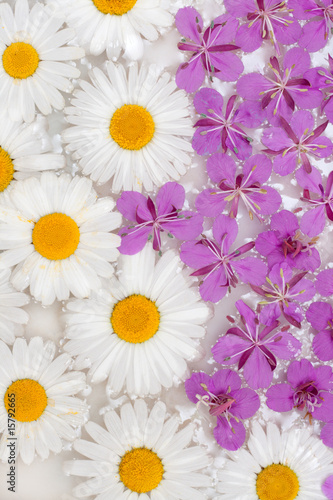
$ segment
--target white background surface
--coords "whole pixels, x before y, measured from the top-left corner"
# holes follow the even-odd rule
[[[31,466],[26,466],[19,460],[17,468],[17,490],[15,494],[7,491],[6,476],[9,470],[8,464],[0,464],[0,500],[70,500],[72,487],[80,482],[80,478],[65,476],[61,469],[64,461],[73,458],[82,458],[76,452],[72,452],[70,445],[66,445],[64,451],[58,456],[51,454],[50,458],[44,462],[37,458]],[[183,384],[179,383],[174,388],[162,391],[160,397],[166,404],[170,413],[179,412],[181,420],[185,422],[192,420],[198,424],[195,440],[207,447],[214,460],[214,464],[209,471],[213,478],[212,488],[207,492],[208,499],[215,496],[215,476],[217,468],[222,466],[225,453],[214,441],[212,434],[214,419],[197,412],[195,406],[187,400]],[[241,285],[217,305],[211,305],[212,318],[207,327],[207,335],[201,343],[201,359],[190,364],[188,375],[194,370],[203,370],[210,373],[220,367],[213,361],[210,350],[219,336],[225,332],[229,326],[226,315],[236,315],[235,301],[241,297],[250,305],[254,306],[260,299],[247,285]],[[44,307],[32,300],[26,308],[30,315],[30,320],[24,332],[27,339],[39,335],[46,339],[51,339],[61,348],[64,336],[64,326],[62,315],[63,303],[57,303],[49,307]],[[181,36],[173,26],[153,44],[146,44],[145,61],[158,64],[174,75],[179,64],[184,58],[176,48]],[[192,167],[180,181],[186,189],[189,206],[193,208],[196,194],[209,185],[205,169],[205,159],[193,154]],[[271,183],[280,193],[283,199],[283,207],[290,210],[303,205],[299,200],[301,188],[297,187],[292,175],[283,178],[273,174]],[[90,419],[102,425],[101,410],[107,406],[111,408],[128,398],[125,393],[118,401],[112,401],[107,398],[105,388],[106,382],[93,387],[86,399],[91,406]],[[224,12],[223,6],[214,0],[182,1],[171,0],[170,9],[174,14],[181,5],[192,5],[198,9],[206,23]],[[310,425],[295,412],[286,413],[282,416],[268,409],[264,403],[263,391],[258,391],[262,396],[262,407],[254,418],[263,422],[271,419],[287,428],[292,424],[303,427]],[[238,218],[239,233],[235,248],[243,244],[246,238],[250,240],[269,225],[261,225],[257,220],[251,221],[241,206]],[[273,52],[272,46],[267,42],[264,46],[253,53],[242,56],[245,72],[262,71]],[[55,151],[61,152],[61,143],[59,134],[67,125],[61,112],[55,112],[48,117],[49,131],[52,137]],[[291,327],[290,331],[304,343],[301,357],[306,357],[318,364],[318,360],[312,355],[311,344],[313,336],[305,320],[301,331]],[[331,252],[333,240],[331,229],[326,226],[318,245],[322,261],[322,269],[331,264]],[[103,53],[100,57],[88,56],[78,64],[82,71],[82,78],[87,79],[87,70],[93,66],[101,66],[106,57]],[[212,85],[227,98],[235,92],[235,84],[228,84],[217,81]],[[312,57],[314,65],[327,65],[327,54],[332,43]],[[260,143],[261,130],[251,131],[250,135],[256,139],[254,143],[254,153],[264,148]],[[327,174],[331,169],[330,159],[316,162],[315,166]],[[275,381],[280,378],[289,362],[280,361],[274,375]],[[109,183],[95,188],[101,196],[112,195]],[[77,169],[67,154],[68,170],[73,172]],[[325,134],[333,140],[333,127],[330,123]],[[213,220],[206,219],[205,225],[207,229],[211,228]],[[314,433],[319,434],[321,425],[317,424],[313,428]],[[176,246],[177,242],[168,240],[166,244]],[[120,62],[126,65],[129,62],[121,58]],[[152,404],[154,400],[147,398],[148,404]],[[247,428],[250,421],[244,421]],[[191,113],[195,117],[193,107]]]

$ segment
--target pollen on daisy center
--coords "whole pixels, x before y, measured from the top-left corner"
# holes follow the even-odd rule
[[[138,0],[92,0],[97,9],[104,14],[118,15],[122,15],[126,13],[133,8],[137,1]]]
[[[37,222],[32,232],[32,241],[36,251],[49,260],[59,260],[66,259],[74,253],[78,246],[80,239],[80,231],[75,221],[70,217],[62,213],[53,213],[41,217]]]
[[[120,479],[127,488],[139,494],[149,492],[157,487],[160,483],[163,477],[164,469],[161,460],[156,453],[146,448],[134,448],[123,456],[119,466],[119,471]]]
[[[43,413],[47,405],[47,398],[45,390],[37,381],[30,379],[19,379],[11,384],[8,388],[5,394],[4,401],[5,407],[7,411],[14,415],[15,420],[22,422],[30,422],[38,419]]]
[[[159,327],[160,318],[160,314],[154,302],[144,296],[135,294],[127,297],[119,302],[115,305],[111,315],[111,324],[114,332],[123,340],[132,343],[141,343],[146,341],[155,335]]]
[[[39,56],[35,48],[31,44],[23,42],[14,42],[6,48],[3,54],[2,59],[4,69],[11,77],[19,79],[26,79],[34,74],[39,64]]]
[[[111,119],[110,126],[110,134],[112,138],[121,148],[129,150],[140,150],[150,142],[154,135],[155,129],[155,124],[151,115],[144,107],[137,105],[130,105],[126,104],[115,111]]]
[[[0,192],[2,192],[6,189],[13,179],[14,173],[14,168],[13,163],[8,153],[1,147],[0,148]]]
[[[287,466],[279,464],[273,464],[263,469],[257,476],[256,487],[257,494],[260,500],[293,500],[297,497],[299,490],[299,482],[297,476],[294,471]]]

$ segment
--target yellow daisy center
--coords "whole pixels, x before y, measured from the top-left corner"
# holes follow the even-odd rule
[[[14,173],[14,168],[13,163],[9,155],[4,149],[0,147],[0,192],[2,192],[6,189],[13,179]]]
[[[21,379],[12,383],[7,390],[4,398],[4,402],[6,409],[17,421],[24,422],[29,422],[39,419],[47,405],[47,398],[45,390],[37,381],[30,379]]]
[[[70,217],[62,213],[54,213],[41,217],[36,224],[32,232],[32,240],[36,251],[49,260],[59,260],[66,259],[74,253],[78,246],[80,238],[80,231],[75,221]]]
[[[294,471],[287,466],[279,464],[273,464],[263,469],[257,476],[256,487],[257,494],[260,500],[293,500],[297,497],[299,490],[299,482],[297,476]]]
[[[144,107],[137,105],[128,105],[126,104],[115,111],[111,119],[110,126],[110,134],[112,138],[121,148],[129,150],[140,150],[150,142],[154,135],[155,129],[155,125],[152,116]]]
[[[127,488],[139,494],[149,492],[157,487],[160,483],[163,477],[164,469],[160,458],[151,450],[144,448],[135,448],[124,455],[119,466],[119,471],[120,479]]]
[[[155,335],[159,328],[160,314],[154,302],[142,295],[131,295],[117,303],[114,307],[111,317],[111,322],[113,330],[122,340],[132,343],[141,343],[146,341]]]
[[[118,15],[122,15],[126,13],[133,8],[137,1],[138,0],[92,0],[97,9],[104,14]]]
[[[39,56],[35,48],[30,44],[22,42],[15,42],[8,46],[3,53],[2,60],[4,69],[11,77],[19,79],[26,79],[34,74],[39,64]]]

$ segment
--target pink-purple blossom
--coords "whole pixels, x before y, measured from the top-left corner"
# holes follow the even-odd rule
[[[316,284],[317,291],[323,296],[326,297],[333,295],[333,269],[326,269],[322,271],[317,275]]]
[[[179,50],[192,53],[190,59],[186,62],[180,65],[176,74],[176,85],[190,93],[195,91],[203,84],[206,73],[212,80],[213,75],[221,80],[226,81],[236,81],[243,71],[244,67],[241,61],[232,51],[239,49],[239,47],[231,43],[234,39],[238,25],[238,21],[229,16],[224,15],[215,19],[206,30],[202,34],[203,26],[203,21],[201,15],[192,7],[186,7],[178,10],[175,20],[178,31],[185,37],[178,45]]]
[[[242,300],[238,300],[235,305],[240,314],[241,322],[228,330],[225,335],[220,338],[212,349],[214,359],[219,363],[225,365],[230,365],[238,363],[238,370],[244,367],[244,377],[249,386],[253,389],[266,388],[272,383],[273,373],[277,365],[277,357],[282,359],[289,360],[293,359],[300,351],[301,343],[288,332],[286,327],[280,328],[280,321],[275,321],[269,326],[261,325],[258,315],[248,306]]]
[[[326,218],[326,214],[330,221],[333,221],[333,171],[330,172],[326,184],[326,188],[324,190],[321,173],[317,169],[313,167],[311,172],[307,173],[302,167],[296,173],[296,179],[298,183],[303,189],[303,195],[300,199],[312,207],[312,208],[303,215],[300,224],[301,230],[310,237],[316,236],[322,232],[325,226]],[[315,193],[315,197],[310,196],[310,192]]]
[[[238,233],[238,227],[236,221],[224,215],[220,215],[216,217],[213,226],[213,235],[216,241],[206,238],[201,239],[198,241],[191,241],[183,243],[180,254],[181,260],[189,267],[196,269],[191,276],[199,276],[203,278],[199,289],[202,298],[207,301],[217,302],[223,298],[231,287],[235,287],[239,281],[238,278],[244,282],[260,285],[264,282],[267,270],[266,264],[257,258],[251,257],[239,258],[254,247],[255,243],[251,242],[245,244],[233,251],[229,253],[231,245],[234,243]]]
[[[262,297],[262,301],[259,303],[262,307],[260,314],[260,322],[269,326],[273,324],[282,314],[289,323],[298,328],[301,328],[301,322],[303,318],[303,311],[300,304],[309,301],[315,294],[315,288],[313,283],[304,276],[308,273],[304,271],[294,274],[291,268],[285,262],[273,266],[266,280],[267,283],[261,287],[251,284],[251,288]]]
[[[333,151],[333,145],[330,139],[326,137],[320,137],[328,125],[328,120],[314,129],[314,118],[310,111],[300,110],[294,113],[289,123],[282,117],[280,117],[280,127],[271,127],[265,130],[262,137],[262,142],[268,149],[264,150],[265,153],[275,156],[273,164],[273,168],[275,172],[282,176],[290,174],[299,166],[303,166],[307,173],[311,172],[312,168],[310,158],[325,158],[331,155]]]
[[[275,265],[281,265],[284,261],[292,268],[308,271],[314,271],[320,266],[321,260],[318,250],[314,246],[317,242],[317,237],[311,238],[301,233],[298,220],[295,214],[286,210],[282,210],[271,217],[270,229],[259,234],[256,241],[256,249],[259,253],[267,258],[268,265],[270,269]]]
[[[331,392],[333,388],[333,383],[332,368],[328,366],[319,366],[315,368],[306,358],[299,361],[293,361],[289,366],[287,372],[287,383],[276,384],[269,388],[266,393],[267,399],[266,403],[269,408],[275,411],[280,412],[290,411],[295,408],[304,413],[304,416],[309,416],[310,422],[313,418],[327,423],[332,418],[333,412],[333,395]]]
[[[209,409],[209,414],[217,417],[217,424],[214,430],[214,436],[218,444],[224,448],[233,451],[239,449],[245,441],[246,433],[244,426],[241,420],[252,417],[260,407],[260,401],[258,396],[253,390],[246,388],[241,388],[241,380],[238,374],[229,369],[218,370],[211,378],[204,372],[193,373],[190,379],[186,380],[185,385],[186,394],[190,401],[199,405],[201,404]]]
[[[328,41],[333,25],[333,0],[289,0],[289,7],[292,8],[295,19],[304,20],[310,20],[303,27],[303,33],[298,42],[300,46],[306,48],[308,51],[313,52],[317,51],[324,47]]]
[[[242,126],[251,128],[258,127],[264,119],[264,115],[258,103],[243,103],[237,106],[237,96],[234,95],[230,97],[226,105],[225,114],[223,111],[223,98],[221,94],[213,89],[207,88],[203,88],[195,95],[194,102],[194,106],[201,117],[194,125],[197,129],[194,135],[192,145],[196,152],[201,155],[205,155],[215,153],[221,149],[225,153],[228,149],[234,153],[237,158],[244,160],[250,156],[252,152],[252,148],[251,144],[252,140],[243,129]]]
[[[310,82],[303,77],[304,72],[310,68],[311,61],[308,53],[302,49],[296,47],[287,51],[284,57],[282,68],[275,56],[270,58],[269,69],[267,76],[257,73],[246,74],[240,78],[237,84],[237,90],[240,96],[247,100],[254,101],[260,101],[262,109],[266,109],[268,119],[275,125],[280,126],[280,115],[289,122],[296,105],[302,109],[309,109],[317,107],[321,104],[322,98],[322,93],[317,89],[311,88]]]
[[[320,437],[325,445],[329,447],[333,448],[333,420],[329,421],[331,422],[326,423],[326,424],[322,429],[320,436]],[[330,500],[333,500],[333,481],[331,481],[330,486],[330,492],[331,496],[328,496],[326,492],[326,494]],[[333,480],[333,476],[331,476],[332,478]]]
[[[328,54],[328,59],[329,69],[322,67],[318,67],[309,69],[304,75],[305,78],[309,80],[313,88],[318,88],[324,92],[323,99],[320,108],[321,112],[325,111],[326,116],[331,123],[333,123],[333,58]]]
[[[298,22],[292,17],[292,9],[288,8],[287,2],[279,0],[224,0],[225,7],[234,18],[247,17],[247,22],[239,27],[237,32],[235,42],[246,52],[251,52],[259,48],[264,40],[270,40],[274,46],[278,55],[280,55],[279,43],[288,45],[297,42],[301,34],[301,28]]]
[[[237,173],[237,165],[231,157],[221,153],[217,153],[207,159],[207,171],[211,180],[217,184],[217,188],[213,189],[206,189],[199,194],[196,200],[196,208],[202,215],[213,217],[221,213],[229,202],[230,205],[229,216],[233,218],[237,217],[239,202],[241,201],[245,206],[251,219],[255,216],[263,222],[264,216],[274,213],[279,207],[281,203],[281,197],[277,191],[264,183],[268,181],[270,177],[272,169],[272,165],[269,159],[264,155],[257,154],[252,156],[245,162],[241,171]]]
[[[325,302],[320,301],[311,303],[306,314],[306,318],[313,328],[319,332],[315,336],[312,344],[314,352],[319,359],[323,361],[329,361],[333,360],[333,309],[331,305]]]
[[[133,222],[131,224],[120,229],[119,233],[122,238],[119,249],[121,253],[129,255],[137,254],[145,245],[148,239],[153,239],[153,246],[154,250],[160,250],[161,246],[161,232],[166,232],[169,237],[175,237],[182,240],[189,240],[194,239],[202,232],[203,216],[192,211],[182,210],[185,200],[185,191],[183,187],[175,182],[169,182],[161,187],[156,197],[156,205],[150,197],[147,198],[138,192],[132,191],[124,191],[117,202],[117,207],[124,217]]]

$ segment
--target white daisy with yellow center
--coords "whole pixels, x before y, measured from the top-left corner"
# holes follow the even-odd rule
[[[72,441],[78,436],[80,426],[87,422],[88,406],[84,401],[73,396],[87,387],[84,373],[74,371],[66,372],[73,362],[67,353],[56,357],[56,345],[51,341],[44,342],[41,337],[33,337],[28,344],[24,339],[16,339],[11,352],[6,344],[0,341],[0,430],[2,434],[0,442],[0,459],[7,462],[9,453],[8,442],[15,437],[16,443],[16,450],[26,464],[31,464],[37,454],[43,459],[48,458],[50,450],[58,454],[63,448],[63,440]]]
[[[143,56],[144,48],[143,38],[152,41],[157,40],[160,31],[173,23],[173,17],[165,8],[166,2],[161,0],[58,0],[59,7],[65,11],[68,24],[76,30],[80,42],[92,55],[98,55],[106,50],[108,59],[118,58],[122,50],[124,50],[124,56],[131,60],[137,60]]]
[[[203,500],[207,497],[199,490],[211,486],[211,479],[203,471],[211,462],[204,449],[197,446],[187,446],[191,443],[194,429],[192,425],[188,425],[179,430],[179,421],[176,415],[166,420],[166,408],[163,402],[157,402],[149,413],[147,405],[143,400],[137,399],[133,406],[128,402],[120,408],[120,417],[116,411],[105,413],[104,418],[106,429],[90,421],[86,426],[87,432],[96,443],[78,439],[74,444],[75,450],[89,459],[65,462],[65,473],[87,477],[87,481],[76,486],[73,493],[77,498],[90,497],[104,499],[112,498],[121,500],[125,499],[142,500]]]
[[[98,198],[89,179],[77,176],[73,178],[67,174],[57,175],[51,172],[43,172],[39,179],[32,177],[22,181],[17,181],[10,191],[6,205],[0,205],[0,249],[6,250],[0,254],[0,267],[15,267],[10,280],[16,289],[21,291],[30,286],[31,295],[45,305],[53,304],[54,300],[68,300],[70,292],[78,298],[88,297],[92,289],[101,287],[100,277],[109,278],[113,273],[113,267],[110,262],[115,261],[119,254],[117,248],[120,244],[120,236],[109,232],[118,228],[121,223],[121,214],[112,211],[116,203],[110,198]]]
[[[36,1],[30,12],[28,0],[16,0],[14,13],[8,3],[0,3],[0,17],[1,21],[0,40],[0,98],[2,105],[6,107],[12,120],[17,121],[22,119],[27,122],[31,122],[35,115],[35,106],[45,115],[50,114],[53,108],[59,110],[63,109],[65,102],[61,92],[70,92],[74,89],[70,79],[80,77],[80,71],[75,67],[64,62],[82,58],[85,54],[82,48],[66,45],[75,37],[75,30],[68,28],[60,30],[65,19],[58,13],[54,13],[51,5],[44,6]]]
[[[103,184],[113,178],[112,191],[131,190],[141,191],[143,187],[148,191],[152,190],[154,185],[161,186],[170,179],[177,180],[186,172],[186,167],[191,161],[189,154],[192,150],[189,140],[193,133],[193,128],[188,112],[188,100],[184,91],[176,90],[176,86],[168,73],[161,73],[155,65],[138,67],[135,63],[130,67],[127,74],[123,66],[110,63],[106,63],[107,75],[96,67],[90,73],[92,84],[83,81],[79,82],[82,89],[75,92],[75,97],[71,102],[72,106],[65,109],[67,119],[73,126],[63,131],[63,140],[68,144],[67,149],[79,163],[85,175],[89,175],[93,181]]]
[[[22,325],[27,323],[29,318],[28,313],[24,310],[20,308],[29,303],[29,298],[25,293],[17,292],[9,282],[10,274],[10,270],[4,269],[0,271],[0,339],[9,344],[13,343],[16,335],[22,335],[23,331]]]
[[[310,430],[297,428],[282,432],[275,424],[269,422],[265,431],[256,421],[252,426],[252,431],[248,443],[249,451],[243,449],[229,455],[224,467],[218,474],[220,481],[217,489],[223,495],[216,497],[216,500],[265,500],[326,500],[320,488],[325,478],[333,472],[333,452],[323,445],[319,438],[313,435]]]
[[[75,366],[80,369],[90,366],[89,373],[94,384],[109,378],[109,388],[112,393],[119,393],[125,384],[129,393],[141,395],[158,393],[162,387],[172,387],[175,379],[183,378],[187,367],[186,362],[198,356],[198,339],[204,336],[205,330],[203,326],[209,316],[209,310],[206,304],[202,303],[196,289],[191,287],[193,281],[182,270],[182,263],[174,251],[168,251],[155,263],[156,253],[148,243],[141,252],[133,256],[121,256],[118,262],[119,280],[113,279],[108,286],[93,294],[89,300],[76,300],[68,303],[67,308],[69,312],[66,316],[67,324],[66,337],[70,339],[64,347],[66,351],[77,356]]]
[[[3,194],[11,185],[13,181],[18,179],[22,179],[44,170],[57,170],[65,167],[65,159],[63,155],[50,153],[51,145],[51,141],[45,130],[45,118],[39,115],[36,121],[29,125],[11,121],[8,117],[6,113],[1,113],[0,118],[0,203],[4,203]]]

